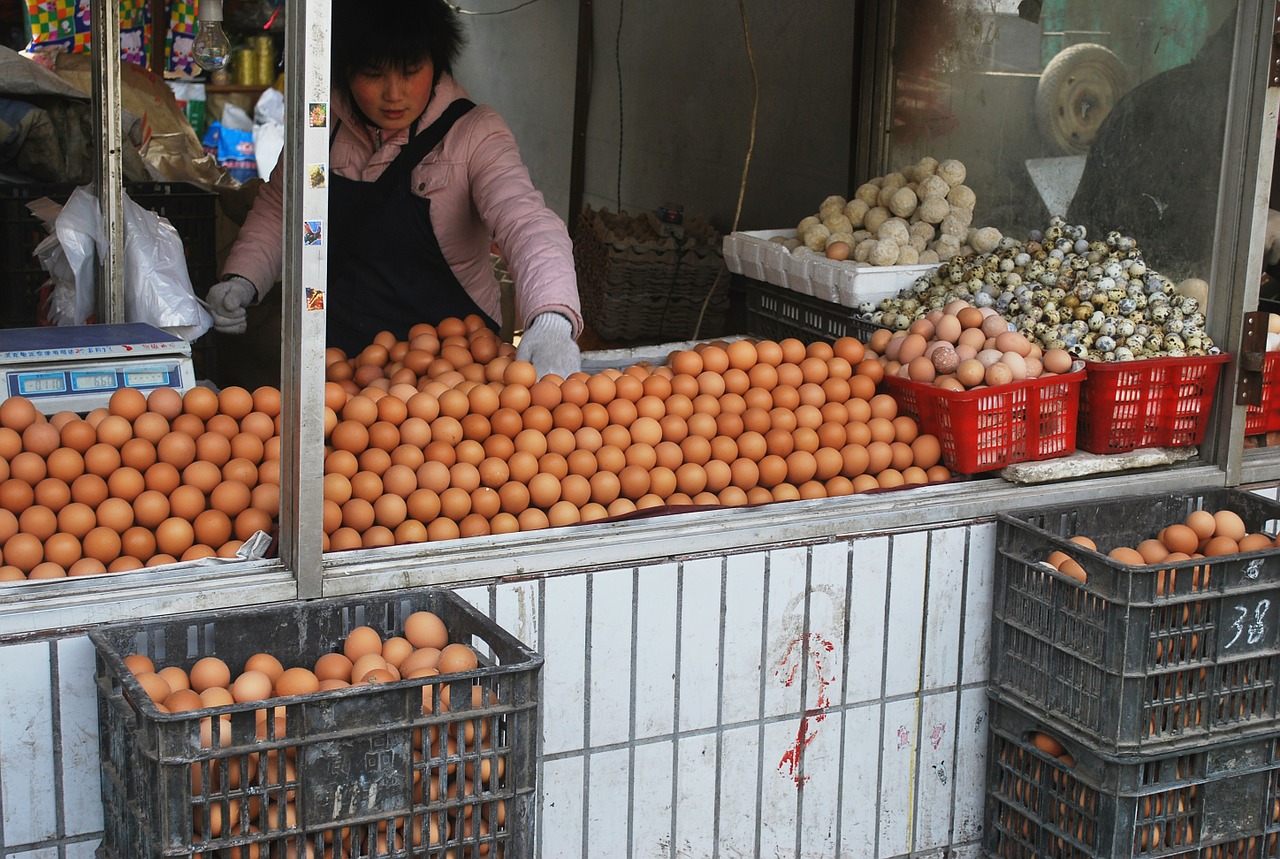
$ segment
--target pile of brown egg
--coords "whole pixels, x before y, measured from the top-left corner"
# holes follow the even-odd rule
[[[877,356],[854,338],[806,344],[796,339],[707,343],[670,354],[667,364],[541,378],[476,317],[416,326],[404,342],[385,332],[356,357],[328,350],[325,387],[324,550],[334,551],[540,529],[619,516],[650,508],[697,505],[736,506],[835,496],[949,480],[938,440],[899,412],[896,400],[875,390],[885,371]],[[279,511],[279,390],[194,389],[118,390],[105,408],[45,416],[21,396],[0,403],[0,583],[121,571],[212,556],[232,557],[256,531],[270,532]]]
[[[290,724],[285,702],[267,707],[271,700],[408,679],[443,677],[479,668],[477,653],[463,641],[453,641],[441,617],[429,611],[416,611],[406,616],[401,635],[384,636],[371,626],[355,626],[340,643],[340,647],[308,665],[288,667],[267,651],[249,655],[238,674],[221,658],[209,654],[185,668],[176,664],[158,668],[150,657],[135,652],[122,660],[156,708],[165,714],[215,710],[200,719],[201,748],[214,750],[212,757],[191,763],[190,797],[195,846],[221,837],[259,837],[228,855],[265,856],[270,847],[261,840],[276,830],[296,830],[299,818],[294,787],[298,781],[298,752],[305,740],[297,726]],[[326,856],[333,850],[344,856],[376,838],[378,852],[386,852],[389,837],[394,843],[439,846],[451,840],[479,840],[481,852],[493,846],[485,840],[505,826],[506,802],[494,796],[506,786],[507,753],[495,744],[494,732],[501,730],[501,716],[449,715],[451,684],[429,682],[421,688],[422,715],[438,717],[413,733],[414,804],[439,804],[440,811],[396,817],[367,826],[335,828],[322,833]],[[236,737],[230,707],[264,701],[254,713],[254,736]],[[485,687],[472,685],[470,708],[485,705]],[[496,695],[490,690],[487,703],[496,704]]]
[[[45,417],[25,398],[11,397],[0,408],[0,583],[123,571],[214,556],[234,558],[244,541],[260,530],[270,532],[279,510],[279,390],[229,387],[217,392],[198,386],[183,394],[166,387],[144,394],[136,389],[117,389],[107,405],[81,416],[69,410]]]
[[[330,349],[326,389],[325,550],[342,550],[541,529],[623,515],[646,508],[697,505],[733,506],[840,495],[949,479],[936,437],[920,433],[915,421],[899,414],[893,397],[875,392],[884,369],[856,338],[806,344],[798,340],[713,342],[670,354],[667,364],[536,379],[534,370],[474,317],[415,327],[405,342],[384,333],[354,359]]]

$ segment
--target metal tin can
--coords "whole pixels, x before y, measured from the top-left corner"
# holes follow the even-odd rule
[[[232,59],[232,79],[234,84],[240,86],[250,86],[257,83],[257,64],[255,55],[250,49],[243,47],[235,49]]]

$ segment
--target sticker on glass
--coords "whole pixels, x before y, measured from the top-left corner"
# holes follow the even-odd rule
[[[309,311],[324,310],[325,306],[324,301],[325,291],[311,287],[305,287],[306,301],[306,309]]]
[[[307,176],[310,187],[314,189],[326,188],[326,168],[324,164],[314,164],[307,167]]]
[[[318,220],[306,220],[304,223],[304,246],[320,246],[323,242],[323,234],[322,221]]]
[[[308,123],[310,127],[317,128],[321,128],[327,126],[327,105],[324,103],[310,103],[308,109]]]

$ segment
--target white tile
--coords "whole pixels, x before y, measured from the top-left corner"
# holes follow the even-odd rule
[[[991,634],[991,619],[996,560],[996,523],[983,523],[969,526],[969,554],[965,587],[966,597],[962,673],[962,684],[985,682],[989,679],[989,669]]]
[[[874,856],[878,827],[877,797],[879,793],[880,709],[879,705],[866,705],[847,710],[843,715],[844,749],[841,792],[840,851],[838,855],[868,857]]]
[[[542,692],[544,713],[543,724],[543,754],[551,754],[584,748],[585,728],[583,709],[586,687],[585,655],[588,647],[583,620],[586,615],[586,575],[548,577],[545,581],[545,636],[543,644]],[[549,717],[554,712],[557,718]]]
[[[810,559],[808,673],[805,695],[807,709],[824,708],[838,705],[844,700],[845,666],[845,630],[848,607],[848,581],[850,546],[846,542],[812,546]]]
[[[719,828],[719,841],[722,857],[756,856],[755,847],[757,832],[757,809],[760,793],[757,787],[760,762],[759,728],[756,724],[741,728],[724,731],[722,735]]]
[[[461,587],[455,589],[454,593],[477,609],[487,617],[490,612],[490,595],[488,585],[481,586]]]
[[[66,845],[65,855],[66,859],[95,859],[97,853],[97,849],[100,845],[100,839],[96,838],[87,841],[73,842]]]
[[[631,670],[632,660],[633,570],[623,569],[591,575],[591,638],[587,653],[589,659],[590,689],[588,742],[592,747],[628,741],[632,708]],[[574,627],[579,629],[583,623],[579,619]]]
[[[953,838],[957,843],[981,838],[984,832],[984,801],[986,786],[986,764],[989,740],[988,725],[988,699],[984,687],[962,690],[960,698],[961,706],[957,725],[955,789],[955,807],[953,813]]]
[[[761,789],[762,798],[760,820],[760,856],[791,856],[795,854],[798,828],[798,785],[788,772],[780,772],[776,764],[785,752],[795,745],[798,719],[766,724],[764,734],[764,765]]]
[[[571,857],[583,855],[583,812],[587,793],[584,783],[584,762],[582,758],[574,757],[545,762],[543,766],[539,828],[541,843],[539,855]]]
[[[838,713],[810,715],[799,730],[804,731],[802,766],[800,772],[803,779],[803,795],[800,813],[801,856],[837,856],[837,830],[840,817],[841,747],[841,725]],[[801,742],[799,731],[796,742]]]
[[[960,642],[965,596],[966,528],[960,527],[930,531],[927,589],[928,593],[922,678],[922,688],[925,692],[954,687],[959,679]]]
[[[539,581],[522,581],[520,582],[499,584],[496,589],[496,621],[498,625],[518,639],[528,648],[538,652],[540,647],[539,632]]]
[[[676,835],[675,842],[677,856],[691,856],[705,854],[707,846],[716,843],[716,777],[718,760],[715,734],[706,734],[681,739],[677,750],[678,760],[676,771],[677,804],[675,810]]]
[[[765,553],[730,555],[726,560],[725,610],[722,622],[724,633],[723,672],[723,691],[724,711],[721,717],[724,723],[732,724],[758,717],[762,677],[761,662]]]
[[[649,857],[670,855],[674,812],[672,807],[673,745],[667,741],[636,745],[631,800],[633,835],[629,854],[621,850],[600,849],[593,838],[591,856],[626,856]],[[610,812],[624,828],[624,845],[626,817],[621,812],[623,807],[621,801],[626,793],[617,793],[610,805]]]
[[[33,851],[7,854],[8,859],[58,859],[58,852],[56,847],[49,847]]]
[[[889,575],[888,563],[889,539],[884,537],[857,540],[852,544],[853,559],[852,590],[849,596],[850,639],[846,673],[846,702],[853,703],[878,700],[881,696],[884,664],[886,598]]]
[[[56,837],[56,804],[54,773],[54,741],[50,714],[52,710],[52,684],[49,654],[50,646],[46,641],[0,647],[0,676],[5,678],[3,694],[0,698],[0,782],[4,802],[3,817],[5,841],[10,844],[28,844]]]
[[[803,707],[803,668],[806,641],[805,612],[807,597],[808,552],[805,547],[774,549],[769,554],[768,617],[766,624],[767,645],[763,678],[765,693],[765,716],[778,716],[798,713]]]
[[[722,561],[718,557],[684,562],[681,566],[681,613],[679,679],[679,730],[688,731],[716,727],[719,708],[719,688],[720,610]]]
[[[676,596],[677,568],[675,564],[663,564],[640,568],[636,599],[636,623],[637,648],[634,707],[637,739],[654,737],[671,733],[674,725],[674,705],[676,665],[675,658],[677,600]],[[624,628],[615,628],[611,634],[625,639],[630,637],[630,624]]]
[[[925,696],[921,704],[921,733],[918,744],[917,788],[915,802],[915,836],[912,847],[916,850],[924,850],[946,846],[949,842],[952,826],[951,818],[953,785],[956,762],[956,692]]]
[[[879,793],[879,856],[893,856],[910,852],[912,841],[915,764],[918,743],[917,730],[917,700],[906,700],[885,704],[884,709],[883,754]]]
[[[590,758],[589,785],[590,794],[588,812],[588,842],[583,856],[627,856],[627,819],[625,799],[629,792],[630,771],[628,750],[620,750],[593,754]]]
[[[925,574],[927,567],[928,534],[923,532],[896,535],[892,542],[892,568],[889,575],[890,591],[890,608],[887,633],[886,671],[884,689],[886,697],[912,693],[919,689],[919,681],[925,601]]]
[[[87,841],[75,842],[66,845],[65,859],[95,859],[96,854],[96,850],[100,843],[100,839],[92,839]]]
[[[95,652],[92,644],[86,636],[57,641],[57,650],[60,687],[59,692],[64,816],[66,835],[73,836],[103,830],[103,816],[100,786],[100,761],[97,704],[95,684]]]

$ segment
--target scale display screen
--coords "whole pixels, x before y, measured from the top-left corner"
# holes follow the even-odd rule
[[[43,394],[60,393],[67,391],[66,377],[64,373],[32,373],[18,376],[18,394],[29,397]]]
[[[148,368],[136,370],[124,370],[124,386],[134,388],[153,388],[171,384],[170,373],[167,368]]]
[[[110,390],[116,388],[118,381],[114,371],[73,371],[70,373],[72,390],[76,392]]]

